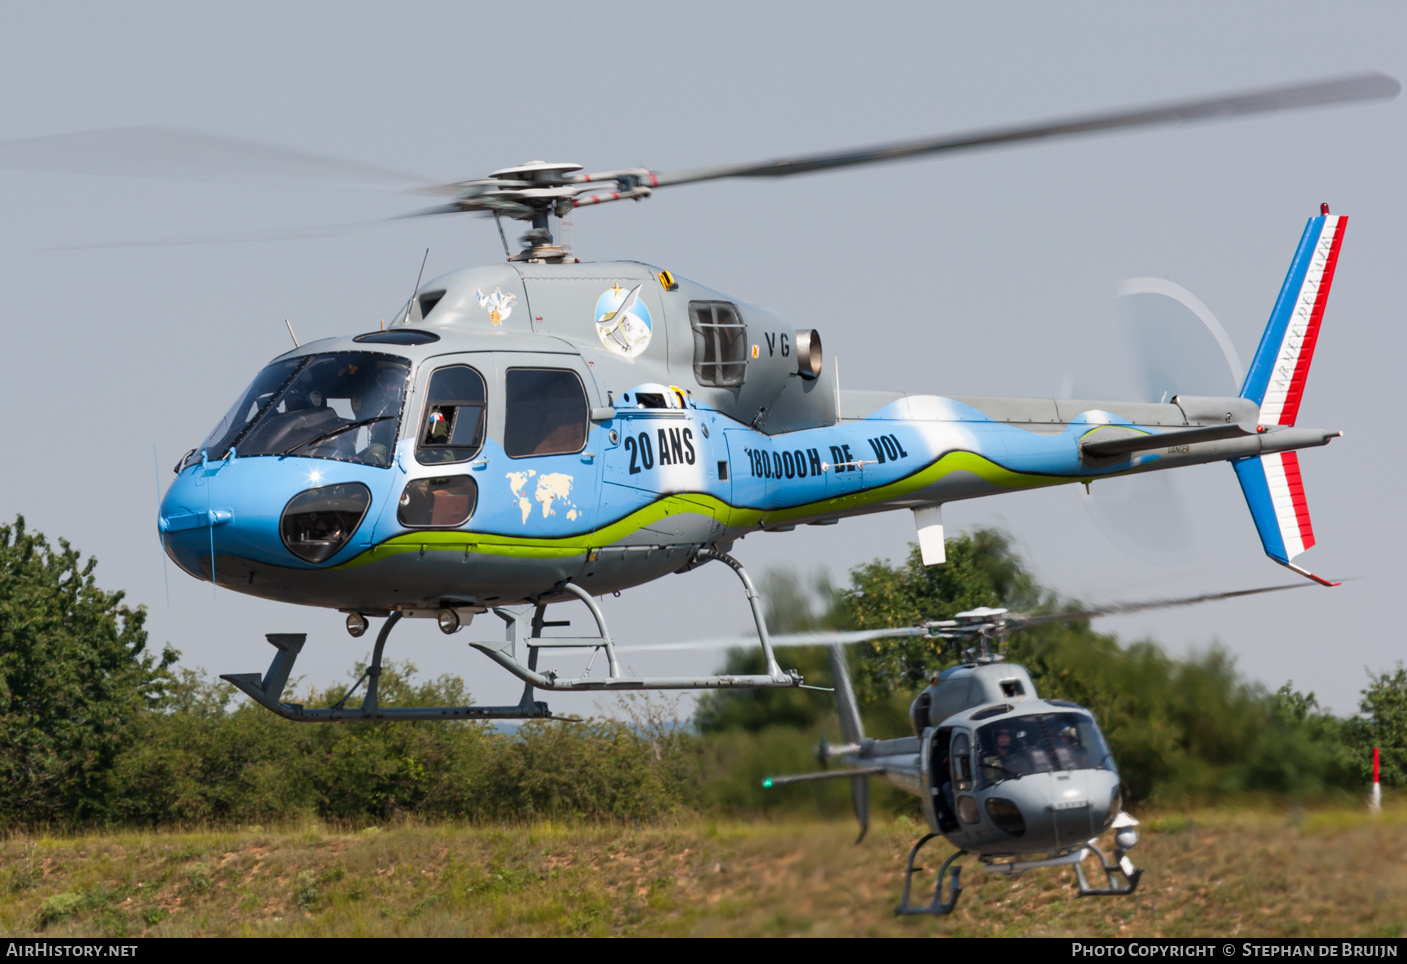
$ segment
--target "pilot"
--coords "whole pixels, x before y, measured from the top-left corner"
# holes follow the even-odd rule
[[[399,391],[403,378],[401,373],[391,368],[381,368],[363,382],[352,394],[351,406],[355,422],[384,416],[382,421],[367,426],[367,446],[356,454],[360,461],[377,466],[389,466],[395,442],[396,422],[400,397]],[[349,432],[355,445],[355,438],[361,432]]]
[[[333,409],[327,406],[323,393],[316,388],[304,389],[295,383],[284,395],[279,406],[282,411],[271,411],[245,442],[251,453],[273,454],[284,451],[300,441],[312,438],[338,425],[341,420]]]

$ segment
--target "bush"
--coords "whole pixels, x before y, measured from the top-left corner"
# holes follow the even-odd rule
[[[146,824],[279,821],[306,815],[345,820],[379,820],[398,815],[504,820],[572,817],[634,819],[653,817],[682,806],[694,783],[693,749],[684,734],[654,738],[616,720],[589,720],[579,724],[532,720],[513,734],[498,733],[485,723],[468,721],[292,723],[242,700],[229,708],[233,688],[187,671],[176,682],[163,712],[149,713],[138,722],[138,737],[116,764],[116,783],[125,789],[113,815],[125,823]],[[470,701],[461,681],[450,676],[415,685],[413,665],[384,664],[379,692],[383,705],[459,705]],[[343,697],[345,686],[301,696],[298,701],[311,706],[330,705]]]
[[[0,827],[26,823],[85,821],[104,817],[118,792],[111,778],[115,758],[131,741],[135,720],[161,699],[176,653],[168,648],[158,660],[146,652],[145,609],[125,606],[123,592],[107,593],[97,587],[94,577],[96,559],[83,559],[64,539],[56,551],[41,534],[27,532],[22,516],[12,525],[0,525],[0,786]]]

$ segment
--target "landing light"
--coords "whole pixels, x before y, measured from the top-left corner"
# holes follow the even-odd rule
[[[353,613],[348,615],[346,622],[346,628],[349,634],[354,638],[362,636],[368,630],[368,623],[365,617],[358,613]]]
[[[446,608],[440,610],[437,617],[437,622],[441,632],[447,635],[457,632],[461,627],[460,616],[452,609]]]

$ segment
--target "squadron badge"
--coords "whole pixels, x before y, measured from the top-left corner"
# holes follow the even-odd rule
[[[489,311],[489,319],[493,325],[499,325],[510,316],[513,308],[516,304],[516,296],[511,293],[503,294],[499,288],[495,287],[494,291],[488,295],[483,294],[478,288],[475,292],[480,307]]]
[[[641,284],[627,291],[617,284],[600,295],[595,310],[595,320],[599,337],[605,347],[627,358],[635,358],[644,352],[650,343],[652,335],[652,321],[648,308],[639,297]]]

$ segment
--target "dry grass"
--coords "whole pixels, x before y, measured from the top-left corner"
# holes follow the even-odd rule
[[[0,930],[8,934],[82,935],[419,936],[486,935],[803,935],[814,936],[1029,935],[1407,936],[1407,809],[1375,817],[1353,810],[1294,811],[1207,810],[1147,815],[1136,857],[1147,869],[1140,893],[1130,898],[1075,900],[1071,871],[1043,870],[1009,882],[967,866],[961,906],[947,919],[895,919],[902,862],[919,829],[905,819],[876,828],[861,846],[851,846],[853,826],[840,823],[741,823],[689,817],[672,824],[638,827],[538,825],[499,828],[408,824],[350,832],[315,824],[296,828],[112,833],[65,838],[14,836],[0,842]],[[944,848],[923,862],[935,868]]]

